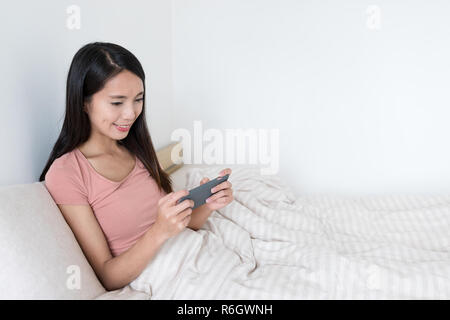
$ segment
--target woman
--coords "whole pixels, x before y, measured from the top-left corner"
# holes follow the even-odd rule
[[[145,108],[145,75],[140,63],[132,53],[117,44],[96,42],[85,45],[75,54],[68,74],[66,90],[66,112],[62,129],[40,178],[46,186],[73,232],[85,255],[103,285],[108,291],[124,287],[137,277],[151,260],[165,241],[179,233],[187,227],[197,231],[212,212],[229,204],[233,199],[231,183],[225,182],[216,187],[212,192],[221,191],[211,196],[209,202],[193,210],[193,201],[189,200],[176,204],[178,199],[188,194],[187,190],[173,191],[170,178],[159,165],[146,123]],[[221,171],[219,175],[232,174],[228,168]],[[204,178],[199,184],[206,183],[210,179]]]

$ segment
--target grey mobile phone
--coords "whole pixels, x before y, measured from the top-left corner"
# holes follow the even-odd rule
[[[188,195],[181,198],[177,201],[177,204],[181,202],[186,199],[194,200],[194,207],[191,208],[194,209],[206,203],[206,199],[218,192],[212,193],[211,190],[212,188],[223,182],[227,180],[229,176],[229,174],[221,177],[218,177],[204,184],[190,190]]]

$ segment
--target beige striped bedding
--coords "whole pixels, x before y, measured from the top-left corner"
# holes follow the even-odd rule
[[[197,232],[187,229],[166,242],[139,277],[129,284],[133,289],[146,292],[154,299],[381,299],[450,299],[450,195],[380,196],[349,197],[337,196],[297,196],[276,176],[261,176],[258,169],[245,168],[236,166],[230,178],[233,186],[235,200],[225,208],[214,212],[203,227]],[[215,178],[222,167],[195,168],[187,172],[186,188],[197,186],[202,177]]]

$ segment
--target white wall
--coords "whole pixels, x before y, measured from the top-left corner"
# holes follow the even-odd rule
[[[204,128],[278,128],[280,132],[280,175],[299,193],[319,193],[328,192],[348,194],[423,193],[450,193],[450,151],[448,147],[450,108],[449,82],[450,74],[450,1],[328,0],[301,1],[297,0],[174,0],[173,33],[173,52],[174,106],[176,110],[176,126],[193,130],[193,120],[201,120]],[[376,5],[380,15],[368,10],[370,5]]]
[[[0,109],[1,113],[0,140],[2,152],[0,172],[0,185],[30,183],[38,180],[62,126],[65,107],[65,89],[67,74],[72,59],[77,50],[87,43],[94,41],[114,42],[125,47],[135,54],[142,64],[146,73],[147,111],[149,130],[156,148],[162,147],[170,142],[171,122],[172,117],[171,2],[158,0],[144,1],[137,0],[121,1],[42,1],[11,1],[2,5],[2,18],[0,22],[2,45],[0,56],[2,75],[0,79],[1,97]],[[69,6],[75,4],[80,8],[81,28],[72,30],[66,27],[66,21],[70,15],[66,11]]]
[[[450,2],[443,0],[379,0],[375,1],[355,0],[239,0],[65,1],[41,1],[12,1],[2,5],[0,28],[3,43],[0,57],[2,72],[0,83],[2,98],[0,105],[2,123],[0,130],[2,152],[0,185],[35,182],[41,172],[62,125],[66,76],[73,55],[84,44],[93,41],[111,41],[127,47],[139,58],[146,72],[148,95],[147,107],[151,134],[157,148],[170,143],[170,134],[177,128],[193,129],[193,120],[201,120],[205,129],[252,128],[278,128],[280,132],[280,175],[300,193],[369,193],[450,192],[450,152],[447,147],[449,110],[450,42]],[[81,30],[70,30],[66,28],[67,6],[77,4],[81,10]],[[374,30],[367,27],[369,5],[377,5],[381,10],[381,29]]]

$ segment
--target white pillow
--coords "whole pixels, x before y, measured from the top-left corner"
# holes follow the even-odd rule
[[[71,230],[45,186],[44,182],[35,182],[35,183],[0,187],[0,299],[92,299],[106,292],[86,259]]]

